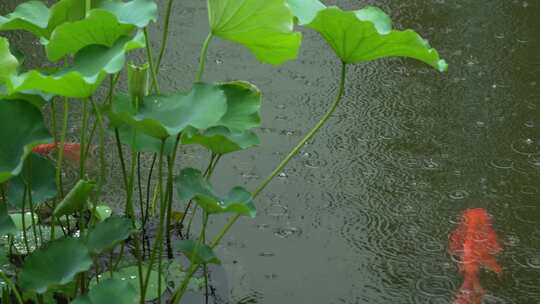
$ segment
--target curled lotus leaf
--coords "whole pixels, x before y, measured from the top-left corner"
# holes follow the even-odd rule
[[[41,1],[29,1],[18,5],[14,11],[6,16],[0,16],[0,31],[15,30],[25,30],[40,38],[48,39],[56,27],[65,22],[73,21],[83,19],[85,14],[85,0],[60,0],[49,8]]]
[[[280,64],[296,58],[301,42],[301,34],[293,31],[294,23],[294,18],[285,0],[208,0],[209,20],[212,35],[243,45],[247,48],[263,63]]]
[[[261,93],[257,87],[249,82],[239,81],[218,84],[225,94],[227,101],[227,111],[216,125],[226,127],[233,132],[242,132],[260,126],[261,120],[259,112],[261,105]]]
[[[130,24],[140,28],[146,27],[151,21],[155,22],[157,19],[158,11],[158,7],[154,0],[134,0],[126,2],[118,0],[102,0],[93,7],[107,10],[115,14],[120,22],[124,24]]]
[[[178,241],[174,244],[175,248],[181,252],[189,259],[191,263],[198,264],[221,264],[221,261],[217,257],[213,251],[208,245],[197,242],[199,241],[189,240],[182,240]]]
[[[79,180],[66,196],[64,198],[56,207],[53,212],[54,216],[58,217],[71,214],[84,208],[85,209],[87,204],[87,200],[94,189],[96,185],[94,182],[83,180]]]
[[[180,93],[167,96],[163,95],[156,95],[146,96],[138,111],[134,108],[129,98],[116,98],[111,108],[107,113],[111,121],[113,127],[119,127],[124,124],[133,127],[138,131],[161,140],[165,140],[169,137],[175,137],[186,128],[189,126],[200,129],[204,129],[214,125],[222,118],[227,109],[226,97],[222,90],[218,86],[210,84],[196,83],[188,94]]]
[[[24,194],[26,190],[26,185],[31,186],[32,200],[33,207],[36,208],[47,200],[55,197],[57,193],[57,188],[55,176],[56,169],[50,160],[44,158],[32,153],[25,161],[22,173],[10,180],[7,195],[10,205],[22,211]],[[30,209],[28,200],[25,204],[26,211]]]
[[[9,40],[3,37],[0,37],[0,85],[4,83],[8,80],[10,76],[16,73],[19,66],[19,63],[16,57],[11,53],[10,48]]]
[[[203,146],[217,154],[225,154],[249,148],[258,145],[260,142],[256,134],[251,129],[260,126],[261,119],[259,113],[261,105],[261,94],[257,87],[250,83],[241,81],[236,81],[232,82],[218,84],[225,94],[227,101],[227,111],[215,125],[205,129],[187,128],[182,134],[182,144],[198,144]]]
[[[53,140],[45,126],[42,114],[40,110],[28,102],[21,100],[0,100],[0,129],[5,130],[11,130],[5,133],[3,139],[3,143],[0,147],[0,183],[4,182],[20,173],[23,167],[24,161],[31,152],[34,147],[40,144],[49,143]]]
[[[197,144],[202,145],[216,154],[225,154],[249,148],[260,144],[260,141],[257,135],[253,131],[236,132],[232,132],[227,128],[223,126],[215,126],[217,127],[212,127],[205,130],[198,130],[194,128],[187,128],[182,134],[182,144]]]
[[[78,239],[69,237],[49,242],[46,246],[35,251],[27,257],[20,274],[20,283],[23,288],[34,291],[40,294],[45,293],[49,287],[57,285],[63,285],[72,281],[78,273],[89,270],[92,264],[92,260],[88,250],[82,241]]]
[[[234,213],[253,218],[256,216],[256,211],[251,193],[241,187],[236,187],[230,190],[228,194],[222,197],[216,195],[211,185],[203,176],[200,171],[192,168],[186,168],[176,177],[174,182],[181,202],[187,202],[192,199],[204,210],[210,214],[225,213]]]
[[[46,50],[49,60],[54,61],[61,59],[69,54],[74,54],[85,47],[91,45],[100,45],[108,47],[112,47],[119,38],[123,36],[128,36],[134,31],[135,27],[131,25],[120,23],[114,14],[105,10],[95,9],[90,11],[89,15],[85,19],[73,22],[66,22],[59,26],[55,29],[46,45]]]
[[[423,62],[442,72],[447,71],[447,63],[441,59],[436,49],[430,47],[429,43],[417,33],[411,30],[398,31],[392,29],[392,22],[390,17],[379,8],[372,6],[367,6],[357,11],[345,11],[335,7],[327,7],[317,0],[310,0],[306,2],[295,0],[287,0],[300,23],[319,32],[341,60],[345,63],[354,64],[367,62],[387,57],[406,57],[415,59]]]
[[[125,61],[127,52],[134,49],[145,47],[144,36],[140,31],[132,38],[124,36],[118,39],[112,47],[108,47],[100,45],[91,45],[84,48],[77,53],[74,58],[74,64],[51,74],[45,74],[39,71],[34,70],[18,75],[12,76],[7,84],[9,93],[23,92],[31,90],[35,90],[68,97],[80,98],[84,98],[92,95],[99,86],[107,74],[114,74],[118,72],[123,68]]]
[[[287,0],[287,2],[297,20],[298,24],[303,25],[310,23],[316,16],[318,12],[326,8],[326,6],[318,0]]]

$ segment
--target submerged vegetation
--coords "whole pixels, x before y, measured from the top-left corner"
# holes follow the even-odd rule
[[[256,198],[330,118],[345,96],[347,66],[393,56],[415,58],[443,73],[447,64],[427,42],[412,30],[394,30],[388,15],[372,5],[352,12],[326,6],[317,0],[208,0],[209,33],[202,46],[194,83],[189,91],[163,92],[160,88],[160,66],[166,52],[173,0],[167,2],[161,45],[155,54],[150,43],[148,27],[157,21],[157,4],[152,0],[60,0],[50,7],[39,1],[22,2],[12,13],[0,18],[0,31],[22,30],[32,33],[45,50],[47,58],[57,68],[25,69],[6,38],[0,38],[0,128],[4,137],[0,152],[0,234],[4,236],[0,250],[0,259],[9,266],[0,268],[2,303],[142,303],[153,300],[180,303],[187,289],[207,290],[208,265],[221,263],[213,250],[239,218],[256,216]],[[262,63],[278,65],[297,58],[303,35],[294,29],[295,24],[319,32],[336,54],[336,64],[341,66],[335,98],[322,118],[254,190],[235,187],[223,195],[212,188],[212,177],[219,162],[230,154],[260,144],[254,129],[260,125],[261,93],[255,85],[245,81],[223,82],[203,81],[207,52],[214,39],[223,39],[247,48]],[[111,165],[104,156],[108,139],[115,140],[124,191],[123,213],[112,214],[111,208],[101,201]],[[176,156],[184,145],[200,145],[208,151],[208,166],[202,169],[181,167]],[[66,142],[69,108],[77,102],[82,110],[79,143]],[[209,217],[230,217],[217,235],[207,235]],[[63,181],[63,173],[68,163],[77,163],[78,175],[74,183]],[[128,54],[138,49],[146,54],[144,65],[126,64]],[[140,176],[140,161],[143,154],[152,155],[152,167],[148,176]],[[88,164],[90,152],[96,140],[98,160],[95,165],[99,172],[90,172]],[[60,122],[52,115],[50,124],[45,122],[43,112],[58,110],[60,105],[63,114]],[[125,93],[116,87],[120,77],[127,77],[128,89]],[[192,226],[193,217],[201,217],[201,227]],[[166,281],[174,281],[174,286],[167,286]],[[105,94],[97,92],[104,87]]]

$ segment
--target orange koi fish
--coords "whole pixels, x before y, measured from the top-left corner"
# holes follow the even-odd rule
[[[503,271],[496,261],[495,257],[502,249],[497,240],[497,236],[492,227],[489,215],[485,209],[481,208],[476,208],[472,209],[467,209],[463,212],[460,224],[451,234],[449,238],[449,252],[453,255],[460,257],[460,271],[463,275],[464,279],[463,283],[453,303],[456,304],[481,304],[485,292],[480,284],[479,277],[479,271],[481,266],[498,274]]]
[[[65,159],[74,163],[78,163],[80,160],[80,143],[64,143],[64,155]],[[32,153],[33,152],[42,156],[47,156],[51,153],[56,150],[57,144],[52,143],[50,144],[42,144],[37,146],[32,149]]]

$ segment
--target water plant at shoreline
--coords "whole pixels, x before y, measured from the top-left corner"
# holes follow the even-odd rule
[[[187,91],[162,92],[159,79],[161,62],[166,52],[173,0],[167,2],[161,44],[156,57],[150,44],[148,27],[157,21],[157,4],[152,0],[59,0],[49,8],[39,0],[22,3],[12,13],[0,18],[0,31],[23,30],[36,36],[55,68],[25,70],[11,50],[9,40],[0,36],[0,124],[5,139],[0,150],[0,234],[6,236],[0,246],[0,258],[10,261],[10,267],[0,269],[2,303],[53,303],[57,301],[80,303],[142,303],[155,300],[179,304],[188,288],[207,290],[208,265],[221,263],[213,250],[239,218],[256,216],[257,197],[328,121],[345,97],[347,66],[387,57],[409,57],[425,63],[442,73],[448,66],[422,37],[412,30],[394,30],[389,16],[377,7],[368,6],[356,11],[346,11],[336,7],[327,7],[317,0],[207,0],[210,32],[202,45],[192,87]],[[203,82],[207,53],[214,39],[222,39],[246,48],[262,63],[278,65],[297,58],[302,38],[294,26],[303,26],[319,33],[336,54],[341,69],[335,98],[322,118],[253,191],[237,186],[222,195],[212,187],[212,177],[219,162],[229,154],[258,145],[260,141],[254,130],[259,126],[262,95],[256,85],[245,81],[223,82]],[[100,200],[107,182],[105,150],[108,140],[115,141],[125,198],[123,213],[111,215],[111,209]],[[199,145],[209,152],[208,166],[202,169],[182,167],[177,161],[177,153],[186,145]],[[70,106],[77,102],[82,109],[79,143],[66,143]],[[63,178],[66,160],[78,160],[77,180],[70,188]],[[207,235],[209,217],[228,216],[227,224],[214,236]],[[98,173],[90,172],[88,163],[91,147],[97,137]],[[145,52],[147,62],[142,65],[126,64],[129,53],[137,50]],[[152,165],[146,180],[141,175],[141,157],[144,153],[152,156]],[[174,288],[165,296],[166,278],[171,270],[177,272]],[[120,77],[127,77],[128,89],[125,93],[116,87]],[[57,122],[55,112],[59,102],[62,106],[62,120]],[[43,111],[52,111],[50,127],[45,122]],[[200,215],[202,224],[196,227],[191,222]],[[97,93],[103,86],[107,94]]]

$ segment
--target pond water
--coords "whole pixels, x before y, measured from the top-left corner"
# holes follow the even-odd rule
[[[413,28],[429,40],[450,64],[449,72],[441,75],[428,67],[410,60],[392,59],[349,68],[345,101],[325,129],[301,153],[257,200],[259,216],[253,220],[242,219],[231,231],[218,251],[226,278],[216,279],[221,303],[342,304],[377,303],[450,303],[462,281],[455,260],[447,253],[449,233],[457,226],[461,213],[468,208],[487,208],[503,249],[497,258],[503,269],[501,276],[486,272],[481,273],[482,286],[488,291],[483,303],[540,303],[540,78],[540,2],[517,0],[470,1],[460,0],[385,0],[381,1],[325,1],[346,8],[356,8],[368,4],[378,5],[391,15],[398,29]],[[337,89],[338,63],[321,38],[306,30],[304,43],[298,61],[275,67],[260,64],[246,51],[232,44],[216,40],[211,44],[205,80],[210,81],[244,79],[255,83],[264,92],[263,125],[259,132],[262,142],[261,147],[224,158],[213,180],[223,190],[235,185],[244,185],[252,190],[324,113]],[[207,32],[205,0],[186,0],[175,3],[168,56],[164,61],[162,75],[163,91],[189,87],[196,69],[198,52]],[[182,165],[201,166],[207,162],[208,155],[189,147],[180,154]],[[120,183],[109,187],[110,201],[115,201],[115,193],[121,193]],[[223,221],[218,220],[211,225],[219,230]],[[154,30],[153,41],[158,42],[158,32]],[[111,172],[111,180],[121,180]]]

